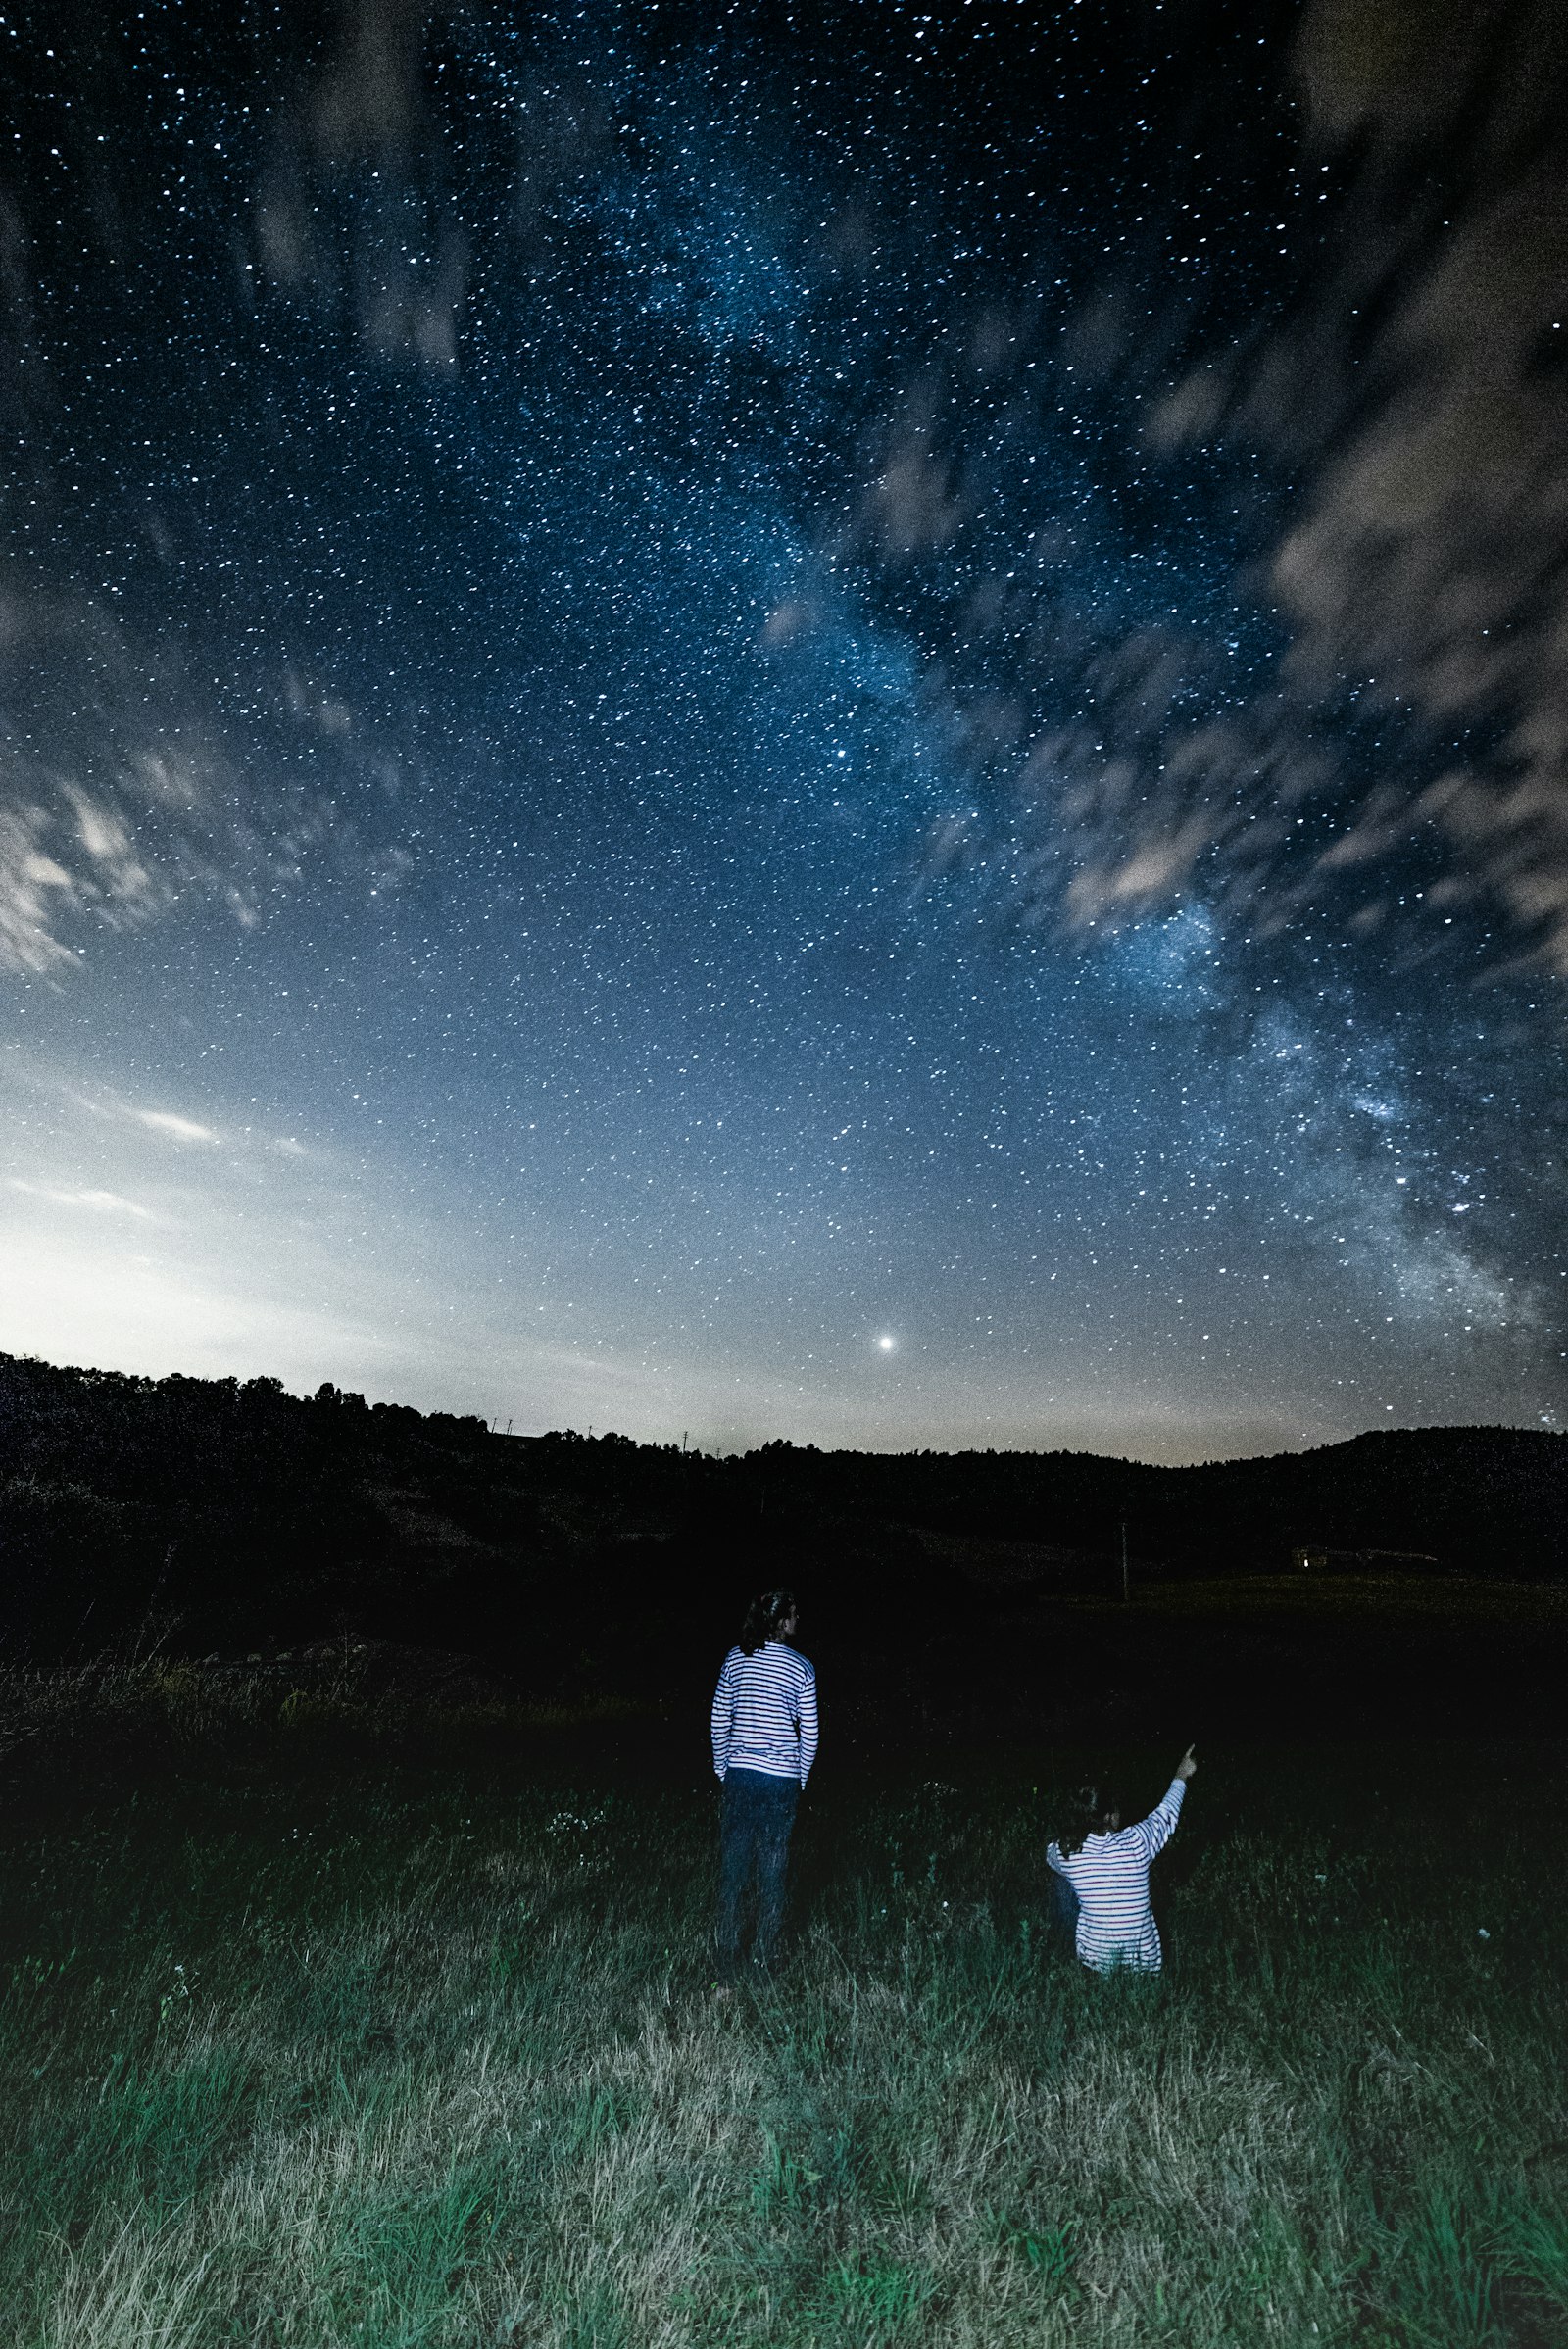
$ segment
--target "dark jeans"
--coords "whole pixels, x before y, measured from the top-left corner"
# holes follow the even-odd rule
[[[1051,1924],[1055,1936],[1070,1949],[1075,1948],[1079,1904],[1075,1889],[1067,1879],[1052,1870],[1048,1872]]]
[[[723,1781],[720,1837],[720,1880],[716,1942],[719,1967],[726,1976],[738,1967],[742,1953],[743,1922],[750,1895],[755,1897],[754,1959],[765,1966],[772,1960],[782,1921],[789,1841],[801,1790],[796,1781],[732,1767]]]

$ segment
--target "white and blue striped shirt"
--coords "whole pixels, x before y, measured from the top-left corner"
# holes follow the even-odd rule
[[[1047,1847],[1048,1865],[1071,1884],[1079,1902],[1075,1948],[1081,1962],[1102,1972],[1121,1967],[1152,1972],[1162,1968],[1162,1948],[1149,1899],[1149,1865],[1174,1833],[1186,1790],[1184,1780],[1177,1778],[1153,1811],[1139,1824],[1107,1834],[1089,1835],[1078,1850],[1065,1857],[1055,1842]]]
[[[810,1663],[782,1642],[772,1639],[749,1655],[738,1644],[728,1652],[717,1684],[711,1713],[711,1740],[715,1773],[722,1782],[732,1765],[772,1777],[794,1779],[804,1787],[817,1749],[818,1728],[815,1675]]]

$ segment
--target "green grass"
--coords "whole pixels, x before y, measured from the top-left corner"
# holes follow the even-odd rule
[[[134,1795],[56,1808],[70,1826],[12,1826],[0,1846],[0,2313],[18,2349],[215,2349],[228,2343],[415,2349],[507,2343],[584,2349],[1080,2344],[1568,2344],[1568,2241],[1561,1899],[1568,1841],[1561,1760],[1549,1754],[1207,1756],[1170,1860],[1170,1969],[1160,1982],[1089,1980],[1047,1939],[1040,1855],[1054,1786],[1077,1755],[943,1766],[946,1782],[856,1787],[848,1759],[827,1759],[799,1834],[798,1937],[779,1979],[716,2000],[705,1955],[715,1828],[710,1789],[539,1759],[401,1773],[385,1759],[209,1784],[154,1776]],[[1162,1755],[1140,1765],[1152,1800],[1163,1782]]]

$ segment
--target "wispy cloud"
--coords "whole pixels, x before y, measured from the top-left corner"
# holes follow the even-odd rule
[[[179,628],[138,625],[103,602],[57,588],[15,557],[0,566],[0,972],[62,973],[79,965],[94,930],[133,931],[169,915],[187,894],[224,903],[241,926],[256,927],[267,884],[298,877],[319,857],[386,892],[397,885],[411,859],[382,826],[397,754],[360,727],[347,704],[300,666],[237,658],[230,677],[215,677],[197,664]],[[155,541],[173,563],[174,538],[156,514]],[[362,782],[373,774],[383,788],[368,796]]]
[[[282,114],[253,206],[254,246],[266,281],[297,309],[342,318],[368,350],[382,360],[410,364],[433,377],[453,374],[469,269],[468,240],[440,180],[440,131],[425,101],[421,58],[422,12],[394,0],[361,0],[344,12],[342,35],[324,66]]]
[[[152,1210],[111,1190],[86,1188],[76,1189],[52,1187],[17,1177],[8,1178],[8,1188],[15,1192],[44,1199],[56,1205],[88,1210],[98,1214],[122,1215],[141,1220],[153,1221]]]
[[[14,570],[0,577],[0,680],[11,708],[28,711],[28,725],[0,718],[0,970],[47,972],[77,961],[72,936],[86,922],[119,929],[136,927],[168,909],[184,882],[211,868],[221,807],[233,798],[234,774],[211,739],[170,646],[150,644],[85,597],[56,593]]]
[[[219,1145],[220,1136],[210,1127],[198,1121],[173,1112],[138,1109],[128,1112],[137,1122],[158,1133],[183,1144]]]

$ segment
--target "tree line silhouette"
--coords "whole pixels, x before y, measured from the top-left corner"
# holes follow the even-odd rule
[[[178,1652],[227,1651],[345,1633],[481,1651],[541,1689],[591,1667],[606,1679],[728,1619],[748,1591],[786,1572],[831,1639],[892,1643],[934,1619],[977,1621],[1002,1586],[1115,1590],[1123,1530],[1137,1580],[1283,1571],[1303,1546],[1381,1571],[1400,1552],[1413,1570],[1552,1580],[1568,1576],[1568,1443],[1544,1432],[1473,1428],[1380,1432],[1311,1451],[1177,1469],[1067,1451],[867,1454],[774,1443],[731,1458],[564,1431],[528,1439],[494,1434],[482,1419],[375,1403],[325,1384],[310,1398],[290,1395],[276,1379],[150,1379],[0,1355],[0,1637],[11,1659],[44,1662],[99,1651],[153,1626]]]

